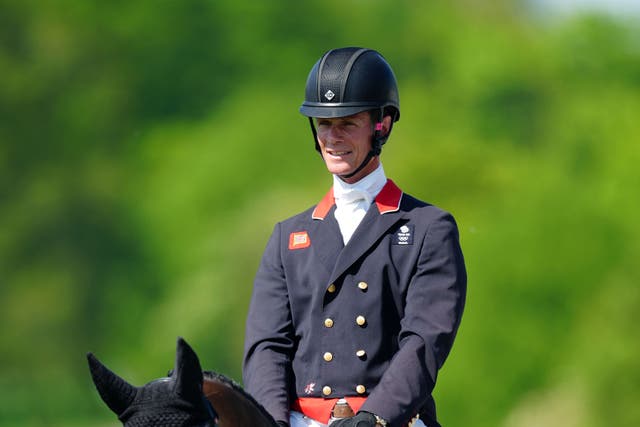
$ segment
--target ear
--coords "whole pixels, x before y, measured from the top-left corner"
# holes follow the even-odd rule
[[[177,341],[176,359],[175,366],[175,392],[190,401],[196,401],[201,398],[202,390],[203,376],[200,363],[197,356],[193,350],[183,338],[179,337]]]
[[[87,357],[93,381],[102,399],[113,412],[120,416],[130,405],[133,401],[137,392],[137,388],[131,385],[104,366],[92,353],[88,353]]]
[[[390,133],[392,122],[392,118],[389,114],[383,117],[383,118],[381,126],[380,133],[382,137],[386,137]]]

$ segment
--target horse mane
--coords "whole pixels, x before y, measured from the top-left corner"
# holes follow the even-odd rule
[[[208,370],[203,370],[203,391],[206,397],[212,404],[218,413],[220,420],[220,427],[231,426],[231,427],[242,426],[278,426],[273,418],[263,406],[239,384],[232,379],[222,374]],[[244,410],[228,410],[227,405],[236,403],[244,406]],[[251,422],[248,422],[241,417],[249,414],[251,414]],[[235,395],[232,401],[227,400],[229,396],[228,389]]]

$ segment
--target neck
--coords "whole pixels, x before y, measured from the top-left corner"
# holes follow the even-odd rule
[[[347,192],[354,188],[369,193],[373,199],[386,183],[387,179],[382,164],[379,164],[376,169],[355,183],[349,183],[345,181],[337,175],[333,175],[333,180],[334,194],[338,197],[345,192]]]
[[[349,174],[337,175],[340,179],[346,183],[350,184],[354,184],[368,176],[378,168],[380,164],[379,156],[373,156],[369,155],[358,168]]]

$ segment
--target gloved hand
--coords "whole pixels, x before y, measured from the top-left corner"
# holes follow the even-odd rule
[[[361,411],[354,416],[337,420],[331,423],[329,427],[376,427],[376,418],[372,413]]]

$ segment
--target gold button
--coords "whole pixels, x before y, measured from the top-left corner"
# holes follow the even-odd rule
[[[324,386],[322,390],[322,393],[326,396],[330,395],[332,392],[332,391],[331,387],[327,386]]]
[[[356,353],[356,355],[357,357],[362,358],[366,356],[366,351],[364,350],[358,350]]]
[[[368,288],[368,284],[365,282],[359,282],[358,284],[358,288],[364,291],[365,290]]]
[[[356,323],[360,326],[364,326],[366,322],[366,320],[364,316],[360,315],[356,318]]]
[[[330,328],[334,325],[334,321],[330,318],[326,318],[324,322],[325,327]]]
[[[333,358],[333,357],[332,353],[329,352],[325,352],[323,356],[323,357],[326,362],[330,362]]]
[[[366,391],[366,389],[364,385],[357,385],[356,390],[357,393],[360,394],[364,394]]]
[[[334,293],[336,290],[336,285],[332,283],[333,284],[330,284],[327,290],[330,293]]]

